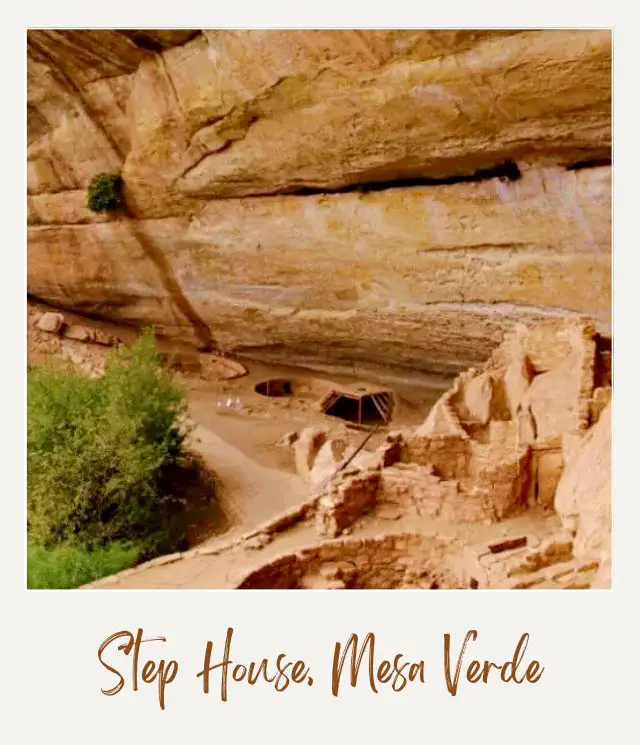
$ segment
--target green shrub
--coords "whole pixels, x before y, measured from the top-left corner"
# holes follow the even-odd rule
[[[69,541],[78,546],[94,548],[116,541],[134,542],[146,556],[183,547],[185,526],[176,517],[181,512],[180,483],[185,431],[181,425],[184,406],[182,394],[160,365],[152,333],[147,331],[131,349],[113,350],[103,379],[93,380],[45,366],[31,369],[28,373],[27,431],[28,531],[32,542],[47,548]]]
[[[122,178],[120,174],[107,174],[103,173],[96,176],[92,179],[88,187],[87,196],[87,203],[89,208],[94,212],[100,212],[117,210],[122,204]]]
[[[105,547],[90,550],[69,544],[61,544],[51,549],[47,549],[30,542],[28,546],[27,561],[27,587],[31,589],[61,589],[74,588],[97,580],[131,566],[138,557],[138,548],[117,542]]]

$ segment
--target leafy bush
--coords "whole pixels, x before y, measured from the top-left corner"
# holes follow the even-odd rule
[[[94,212],[112,211],[118,209],[122,204],[122,178],[120,174],[107,174],[103,173],[96,176],[92,179],[88,187],[87,196],[87,203],[89,208]]]
[[[68,544],[61,544],[51,549],[47,549],[30,542],[28,546],[27,563],[27,588],[32,589],[63,589],[74,588],[97,580],[131,566],[138,557],[139,548],[118,542],[90,551],[85,548]]]
[[[33,542],[46,548],[70,541],[76,546],[95,549],[114,541],[134,542],[145,555],[182,548],[185,527],[174,517],[180,513],[179,480],[183,457],[183,443],[186,433],[182,423],[184,404],[181,392],[161,367],[151,332],[146,332],[132,348],[112,351],[103,379],[93,380],[45,366],[28,371],[27,471],[28,481],[28,533]]]

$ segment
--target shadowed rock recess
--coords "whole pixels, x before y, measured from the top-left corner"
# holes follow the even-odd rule
[[[128,324],[154,324],[158,330],[204,348],[233,350],[271,362],[290,362],[338,370],[350,365],[452,373],[483,362],[515,322],[588,314],[602,335],[610,332],[611,33],[607,31],[303,30],[106,31],[28,31],[28,290],[31,296],[57,307]],[[86,186],[96,173],[121,171],[127,208],[118,213],[93,215],[86,207]]]

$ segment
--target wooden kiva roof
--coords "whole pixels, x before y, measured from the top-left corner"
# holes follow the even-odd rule
[[[326,414],[339,417],[360,425],[373,422],[378,423],[388,423],[391,418],[394,402],[393,392],[389,389],[367,386],[347,386],[339,388],[334,388],[323,397],[320,402],[320,408]]]

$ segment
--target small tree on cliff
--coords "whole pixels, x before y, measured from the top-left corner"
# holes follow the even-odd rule
[[[118,209],[122,204],[122,178],[120,174],[116,173],[109,174],[103,173],[95,176],[91,181],[88,187],[87,194],[87,203],[89,208],[94,212],[99,212],[112,211]]]

